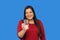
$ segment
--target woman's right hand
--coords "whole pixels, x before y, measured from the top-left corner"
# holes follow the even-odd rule
[[[24,25],[26,24],[22,23],[22,29],[25,31],[30,28],[27,27],[30,25]]]
[[[28,28],[28,25],[25,25],[23,22],[21,26],[22,28],[22,29],[18,34],[19,37],[22,38],[23,38],[23,37],[25,33]]]

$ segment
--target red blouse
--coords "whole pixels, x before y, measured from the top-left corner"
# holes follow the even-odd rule
[[[20,40],[25,40],[23,39],[28,40],[39,40],[38,29],[35,24],[29,24],[29,28],[26,32],[23,38],[20,38]],[[47,40],[45,38],[44,29],[41,21],[39,19],[38,22],[39,22],[42,33],[42,40]],[[17,33],[21,31],[22,29],[21,25],[23,22],[23,20],[20,20],[18,26]]]

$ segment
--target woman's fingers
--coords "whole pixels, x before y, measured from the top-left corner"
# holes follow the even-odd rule
[[[22,24],[22,29],[25,30],[29,29],[27,24],[26,26],[23,22]]]

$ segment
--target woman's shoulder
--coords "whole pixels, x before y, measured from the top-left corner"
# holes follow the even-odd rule
[[[23,19],[22,19],[18,21],[20,22],[18,23],[23,23]]]
[[[41,20],[39,19],[36,20],[39,22],[41,22]]]
[[[38,21],[37,19],[38,23],[42,24],[42,22],[39,18]]]

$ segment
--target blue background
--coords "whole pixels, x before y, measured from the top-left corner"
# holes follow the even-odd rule
[[[60,40],[60,1],[58,0],[0,0],[0,40],[19,40],[19,38],[17,36],[17,27],[19,20],[23,19],[24,8],[28,5],[34,6],[32,7],[34,8],[37,18],[41,20],[44,26],[46,37],[47,40]]]

